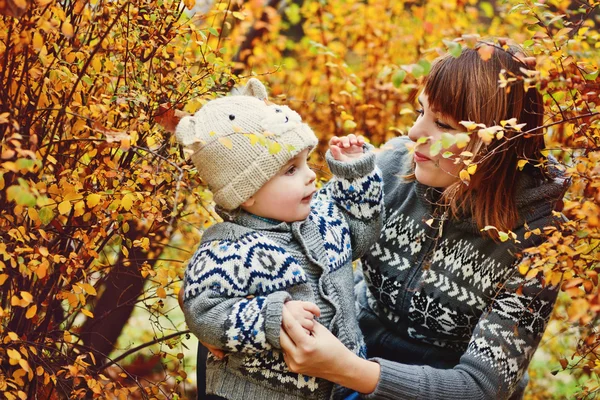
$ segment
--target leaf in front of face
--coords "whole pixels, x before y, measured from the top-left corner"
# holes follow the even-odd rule
[[[448,149],[456,143],[456,139],[455,135],[445,132],[442,135],[441,140],[442,146],[444,149]]]
[[[439,154],[442,149],[442,141],[440,140],[436,140],[438,141],[433,142],[430,148],[430,156],[434,157],[435,156]]]
[[[466,133],[458,133],[454,135],[454,137],[456,142],[456,146],[460,149],[465,148],[469,142],[470,140],[470,135]]]

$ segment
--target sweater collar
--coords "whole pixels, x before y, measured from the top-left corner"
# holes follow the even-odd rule
[[[252,214],[243,210],[239,210],[232,218],[232,222],[251,229],[256,230],[279,232],[291,232],[293,224],[301,223],[302,221],[290,223],[268,218],[263,217]]]

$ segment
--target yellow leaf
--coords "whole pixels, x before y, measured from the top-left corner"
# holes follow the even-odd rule
[[[100,72],[102,68],[102,64],[100,58],[98,57],[94,57],[91,63],[92,66],[95,72]],[[80,121],[82,121],[81,119]]]
[[[474,175],[476,171],[477,167],[477,164],[471,164],[467,167],[467,171],[469,175]]]
[[[519,170],[523,170],[524,166],[528,163],[528,160],[524,159],[520,159],[517,164],[517,166]]]
[[[69,38],[73,37],[74,32],[73,27],[73,26],[69,21],[65,21],[62,25],[61,30],[62,34]]]
[[[96,297],[97,293],[95,289],[92,285],[88,283],[83,283],[82,286],[85,292]]]
[[[70,212],[72,207],[70,201],[64,201],[60,203],[58,207],[58,210],[60,214],[64,215]]]
[[[470,176],[469,172],[465,169],[464,169],[459,172],[459,177],[464,183],[468,184],[470,181]]]
[[[44,46],[44,40],[41,34],[37,31],[36,31],[33,36],[33,45],[34,49],[39,50]]]
[[[8,349],[6,350],[7,354],[11,360],[16,360],[15,364],[10,363],[12,364],[10,365],[16,365],[21,358],[21,355],[17,350],[13,349]]]
[[[0,286],[2,286],[5,282],[7,280],[8,276],[7,274],[0,274]]]
[[[272,154],[276,154],[280,152],[282,148],[282,146],[277,142],[271,142],[271,143],[269,146],[269,153]]]
[[[87,205],[89,208],[93,208],[99,203],[102,198],[101,196],[95,193],[91,193],[93,194],[89,194],[86,198],[86,201]]]
[[[19,339],[18,335],[14,332],[8,332],[7,334],[9,338],[13,340],[14,341],[15,341]]]
[[[128,193],[122,198],[121,203],[121,208],[125,209],[127,211],[131,210],[133,203],[135,199],[133,195],[130,193]]]
[[[233,144],[230,138],[226,137],[220,137],[216,140],[224,146],[229,149],[232,149],[233,145]]]
[[[245,18],[245,14],[244,14],[240,12],[234,11],[233,14],[234,17],[240,20],[244,20]]]
[[[90,318],[94,318],[94,317],[93,313],[86,309],[82,308],[81,311],[83,314]]]
[[[162,287],[158,287],[156,291],[157,296],[161,298],[166,298],[166,292],[164,288]]]
[[[27,319],[30,319],[36,314],[37,310],[37,305],[34,304],[27,310],[26,315],[25,315]]]
[[[194,7],[196,3],[196,1],[194,0],[184,0],[184,4],[185,6],[188,10],[192,10]]]
[[[72,336],[69,331],[64,331],[63,334],[63,338],[65,342],[70,343],[72,339]]]
[[[27,302],[27,305],[31,303],[33,301],[33,297],[30,293],[25,291],[21,291],[20,293],[23,300]]]

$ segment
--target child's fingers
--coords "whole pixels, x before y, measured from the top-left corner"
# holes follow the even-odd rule
[[[349,134],[347,137],[349,142],[351,146],[357,145],[357,139],[356,135],[352,134]]]
[[[338,161],[342,161],[343,154],[341,149],[339,146],[335,145],[336,146],[330,146],[331,155],[332,155],[334,159]]]
[[[339,145],[340,141],[340,138],[336,136],[332,136],[334,137],[330,138],[329,145],[331,146],[335,145]]]

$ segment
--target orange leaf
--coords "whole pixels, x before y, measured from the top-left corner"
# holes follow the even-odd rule
[[[27,4],[26,0],[5,0],[0,3],[0,14],[17,18],[21,17],[25,13],[27,8]]]
[[[486,61],[490,59],[494,51],[494,46],[484,45],[480,47],[477,50],[480,56],[483,61]]]
[[[159,105],[157,112],[154,115],[154,120],[164,128],[168,132],[174,133],[177,125],[183,116],[191,115],[187,113],[179,110],[174,109],[169,103],[164,103]]]

